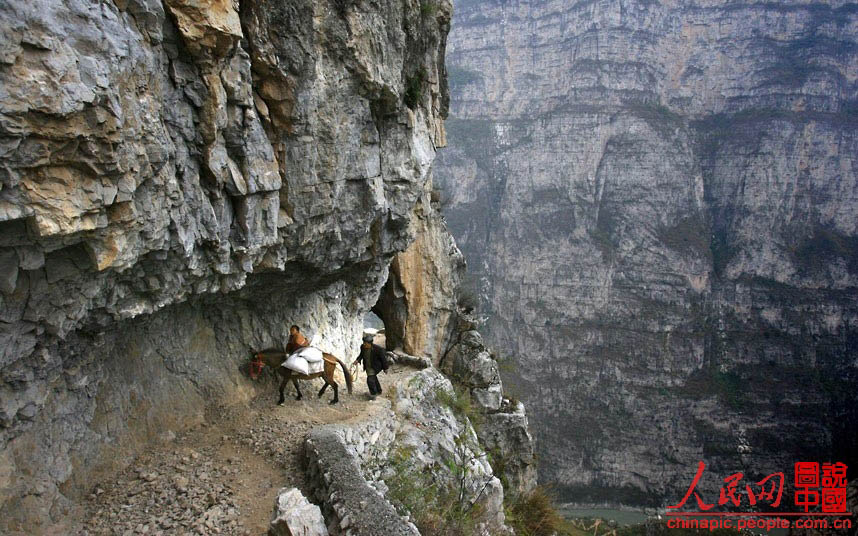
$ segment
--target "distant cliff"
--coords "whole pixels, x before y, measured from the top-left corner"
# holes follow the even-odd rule
[[[698,460],[705,460],[712,474],[703,486],[710,497],[729,473],[743,470],[749,478],[787,469],[797,459],[856,461],[858,409],[858,63],[858,2],[675,1],[623,0],[520,2],[458,1],[448,47],[451,117],[447,123],[450,148],[437,162],[436,179],[448,193],[447,220],[468,261],[489,320],[487,342],[516,359],[517,371],[508,374],[530,409],[540,462],[540,480],[556,483],[569,501],[672,505],[688,486]]]

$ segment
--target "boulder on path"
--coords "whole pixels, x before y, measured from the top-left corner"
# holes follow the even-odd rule
[[[277,497],[274,515],[269,528],[269,536],[329,536],[320,508],[309,502],[297,488],[282,488]]]

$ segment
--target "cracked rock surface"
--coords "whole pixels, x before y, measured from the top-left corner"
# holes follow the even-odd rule
[[[297,323],[325,349],[350,362],[360,336],[362,315],[375,303],[392,257],[414,240],[414,206],[428,201],[435,147],[444,145],[447,102],[444,53],[452,6],[443,0],[427,11],[418,0],[344,3],[337,1],[91,0],[14,0],[0,4],[0,512],[0,532],[34,534],[60,526],[90,485],[130,463],[151,439],[205,421],[207,407],[252,399],[257,388],[242,376],[250,350],[283,345],[289,324]]]

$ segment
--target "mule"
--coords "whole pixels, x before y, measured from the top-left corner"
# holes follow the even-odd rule
[[[279,389],[279,398],[278,405],[283,405],[285,401],[284,389],[287,383],[291,380],[297,391],[296,401],[303,397],[297,380],[308,380],[321,377],[325,382],[318,394],[318,398],[322,396],[329,385],[333,388],[334,396],[330,404],[338,403],[338,385],[334,378],[337,363],[341,366],[345,378],[348,391],[351,395],[353,388],[353,380],[346,365],[338,358],[331,354],[323,353],[324,366],[321,372],[305,375],[282,366],[289,354],[281,350],[275,349],[268,349],[252,353],[251,364],[251,370],[255,369],[254,364],[262,363],[274,370],[281,378]]]

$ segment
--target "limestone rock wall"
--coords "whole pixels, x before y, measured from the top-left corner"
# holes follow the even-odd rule
[[[447,343],[453,337],[458,322],[459,308],[458,300],[459,286],[466,268],[465,260],[448,230],[437,202],[432,201],[433,191],[427,190],[416,212],[416,239],[406,250],[396,255],[391,263],[389,277],[379,296],[379,300],[373,310],[384,320],[387,345],[389,349],[399,348],[407,354],[430,358],[436,363],[447,350]]]
[[[483,415],[484,422],[478,427],[477,432],[481,444],[491,456],[493,467],[497,473],[502,475],[505,492],[509,494],[527,493],[537,485],[535,450],[535,442],[530,430],[524,404],[505,395],[496,355],[487,348],[480,333],[464,318],[460,319],[458,329],[440,363],[441,369],[459,385],[464,387],[469,394],[474,405]]]
[[[203,418],[208,406],[245,400],[253,391],[240,372],[252,348],[283,344],[289,323],[299,323],[309,334],[320,333],[322,347],[347,359],[358,341],[362,316],[375,302],[393,256],[414,240],[414,206],[427,189],[436,146],[443,145],[447,102],[444,57],[451,10],[448,0],[383,2],[158,0],[17,0],[0,4],[0,510],[0,533],[59,531],[77,496],[102,475],[123,464],[161,432],[178,430]]]
[[[450,195],[446,219],[469,263],[489,321],[484,331],[488,344],[518,363],[505,384],[526,402],[538,447],[541,481],[554,483],[572,501],[672,505],[684,492],[700,459],[713,475],[703,482],[706,500],[717,494],[721,478],[740,470],[751,478],[782,470],[801,459],[840,459],[855,464],[857,420],[858,350],[858,170],[855,159],[858,127],[858,4],[848,1],[613,1],[482,2],[458,1],[449,44],[448,64],[452,117],[447,123],[449,148],[436,164],[436,180]]]

